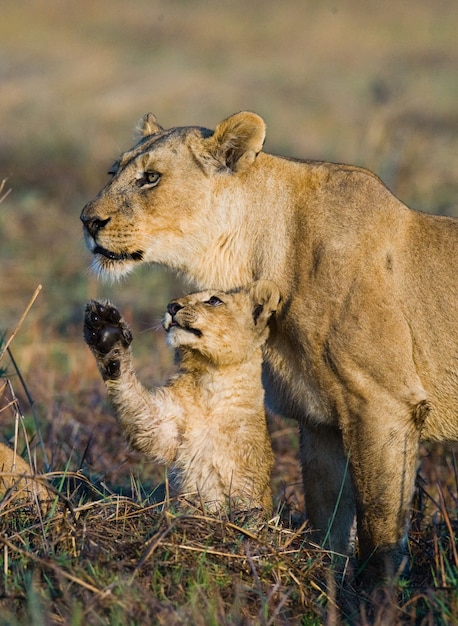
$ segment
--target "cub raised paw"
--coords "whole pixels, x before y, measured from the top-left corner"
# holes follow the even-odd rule
[[[84,319],[84,338],[96,358],[98,366],[104,379],[120,377],[121,371],[121,358],[126,352],[132,341],[132,334],[128,326],[121,316],[117,308],[107,301],[103,302],[93,300],[86,303]]]

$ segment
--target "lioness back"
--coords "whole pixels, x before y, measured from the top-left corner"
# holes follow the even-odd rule
[[[332,549],[350,553],[355,545],[355,515],[358,529],[356,546],[363,563],[369,562],[377,576],[396,569],[414,484],[419,441],[423,439],[458,439],[458,220],[414,212],[397,199],[372,172],[353,166],[286,159],[264,153],[265,123],[256,113],[241,112],[221,121],[213,131],[194,126],[163,130],[151,114],[144,117],[143,138],[115,162],[111,180],[81,212],[85,236],[97,273],[117,278],[144,262],[158,263],[175,270],[200,289],[234,289],[258,279],[270,279],[278,285],[282,298],[265,349],[263,376],[267,402],[273,410],[299,421],[306,511],[311,522]]]

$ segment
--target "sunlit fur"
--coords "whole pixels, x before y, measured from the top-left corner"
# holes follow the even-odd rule
[[[0,442],[0,499],[2,499],[8,494],[9,499],[16,501],[24,501],[34,503],[39,502],[43,504],[49,500],[50,496],[45,486],[45,482],[38,479],[34,479],[34,473],[28,463],[16,452],[4,444]]]

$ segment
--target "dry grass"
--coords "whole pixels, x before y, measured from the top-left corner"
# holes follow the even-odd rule
[[[141,505],[128,498],[106,497],[99,500],[75,507],[63,519],[56,517],[51,522],[28,519],[28,527],[18,529],[16,520],[9,513],[7,522],[3,516],[1,540],[7,560],[2,606],[12,614],[17,611],[18,623],[26,623],[30,616],[30,595],[34,596],[34,603],[50,623],[112,624],[119,623],[209,624],[274,623],[291,619],[295,616],[319,616],[318,600],[324,605],[325,593],[319,588],[323,575],[322,555],[301,551],[299,534],[273,527],[266,529],[262,535],[255,535],[231,522],[197,515],[181,516],[169,511],[159,512],[158,507]]]

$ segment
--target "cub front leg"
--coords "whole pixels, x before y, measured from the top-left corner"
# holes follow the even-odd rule
[[[148,391],[137,378],[134,368],[131,348],[132,336],[130,329],[116,308],[108,302],[91,301],[86,304],[84,319],[84,338],[95,357],[118,421],[129,443],[137,450],[153,457],[160,462],[170,463],[174,461],[180,441],[178,422],[183,410],[179,402],[175,401],[174,391],[172,387]]]
[[[116,308],[108,302],[101,302],[93,300],[86,304],[84,320],[84,338],[96,359],[98,367],[104,380],[115,379],[121,377],[121,364],[127,355],[132,339],[132,333]]]

